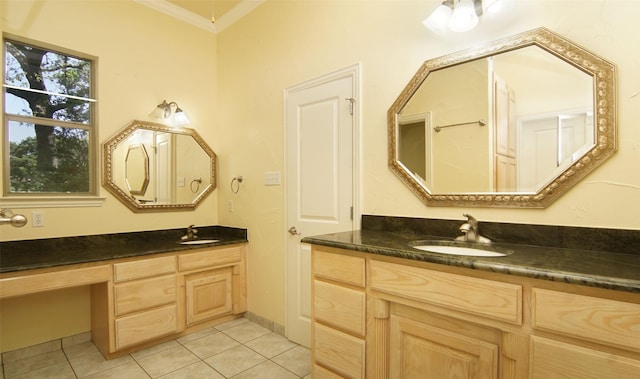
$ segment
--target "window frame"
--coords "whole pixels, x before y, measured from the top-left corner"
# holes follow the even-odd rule
[[[3,64],[2,77],[2,146],[4,151],[2,155],[2,198],[0,198],[0,205],[4,206],[25,207],[25,205],[33,204],[32,201],[38,199],[37,207],[58,206],[69,206],[76,204],[83,206],[99,206],[105,198],[98,198],[100,169],[98,163],[99,146],[98,129],[98,116],[97,77],[98,57],[48,43],[7,33],[2,33],[2,60]],[[6,104],[6,41],[33,46],[59,54],[88,61],[90,65],[90,87],[88,100],[90,116],[87,123],[51,119],[40,117],[8,114],[5,108]],[[86,130],[88,134],[88,144],[89,186],[87,192],[66,193],[62,192],[10,192],[10,177],[9,124],[13,121],[35,123],[52,126]]]

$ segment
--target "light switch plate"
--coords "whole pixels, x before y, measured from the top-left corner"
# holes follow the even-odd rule
[[[281,177],[280,172],[275,171],[273,172],[264,172],[264,185],[267,186],[276,186],[281,184]]]

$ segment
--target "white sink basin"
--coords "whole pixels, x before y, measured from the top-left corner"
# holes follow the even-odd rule
[[[488,247],[485,249],[463,246],[458,246],[427,244],[422,245],[416,245],[411,247],[420,250],[430,252],[450,255],[467,256],[490,257],[499,257],[508,255],[512,252],[498,251]]]
[[[213,239],[202,239],[200,240],[196,240],[184,241],[180,242],[180,244],[187,245],[194,245],[207,244],[219,242],[221,240]]]

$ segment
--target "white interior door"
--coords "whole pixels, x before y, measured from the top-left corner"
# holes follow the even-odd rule
[[[310,246],[299,241],[305,236],[353,230],[354,226],[353,214],[354,196],[354,150],[355,110],[357,66],[287,89],[285,93],[286,149],[286,228],[291,230],[286,233],[286,298],[287,302],[285,331],[289,339],[305,346],[310,346],[311,294],[311,261]]]

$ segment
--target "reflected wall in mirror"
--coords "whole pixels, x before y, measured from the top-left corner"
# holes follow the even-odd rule
[[[166,126],[159,124],[134,120],[121,131],[105,142],[103,147],[104,159],[104,168],[103,185],[122,202],[135,212],[178,210],[192,210],[211,192],[216,188],[216,154],[193,129]]]
[[[540,28],[495,42],[481,48],[465,51],[426,61],[388,111],[389,167],[426,205],[452,206],[545,207],[569,189],[612,154],[616,148],[615,91],[615,66],[544,28]]]

